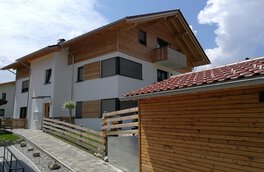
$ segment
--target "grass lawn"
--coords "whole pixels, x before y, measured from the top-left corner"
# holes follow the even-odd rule
[[[0,143],[4,141],[15,141],[20,139],[20,137],[18,135],[10,133],[1,133],[0,136]]]

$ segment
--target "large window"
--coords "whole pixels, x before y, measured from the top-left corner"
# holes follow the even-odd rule
[[[164,71],[158,69],[157,72],[157,82],[164,81],[162,80],[168,79],[168,72]]]
[[[79,67],[77,73],[77,82],[79,82],[83,81],[83,67]]]
[[[21,107],[20,110],[20,118],[26,118],[27,114],[27,107]]]
[[[5,112],[5,109],[0,109],[0,116],[4,116]]]
[[[100,112],[102,112],[99,114],[102,114],[98,117],[102,117],[103,113],[106,112],[110,112],[118,110],[119,104],[117,103],[119,103],[117,98],[112,98],[114,99],[105,99],[101,100],[101,108]]]
[[[2,93],[2,100],[6,100],[6,93]]]
[[[82,118],[82,102],[76,102],[75,113],[75,118]]]
[[[115,57],[115,58],[104,60],[101,63],[101,77],[104,77],[116,75],[121,75],[137,79],[142,79],[142,64],[129,60],[119,57]]]
[[[141,30],[139,30],[138,35],[139,42],[144,45],[147,45],[147,37],[146,32],[145,32]]]
[[[110,99],[102,99],[101,102],[101,108],[100,113],[102,115],[98,117],[102,117],[103,113],[106,112],[110,112],[120,110],[126,109],[134,107],[137,107],[138,105],[137,101],[121,101],[117,98],[114,98]]]
[[[52,69],[48,69],[47,71],[46,69],[45,78],[45,84],[47,84],[51,83],[51,81]]]
[[[28,92],[29,86],[29,80],[25,80],[27,81],[23,81],[22,84],[22,93],[27,92]]]

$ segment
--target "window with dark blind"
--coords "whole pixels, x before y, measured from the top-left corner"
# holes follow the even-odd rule
[[[78,69],[77,76],[77,82],[79,82],[83,81],[83,67],[79,67]]]
[[[0,116],[4,116],[5,112],[5,109],[0,109]]]
[[[2,100],[6,100],[6,93],[2,93]]]
[[[142,79],[142,64],[135,62],[133,62],[133,61],[122,58],[120,58],[120,65],[119,65],[120,67],[119,72],[120,70],[120,75],[126,76],[137,79]]]
[[[158,69],[157,72],[157,82],[164,81],[162,80],[168,79],[168,72],[164,71]]]
[[[115,111],[119,109],[119,103],[117,98],[113,98],[111,99],[105,99],[101,100],[101,104],[100,117],[102,117],[103,113],[106,112],[110,112]]]
[[[101,63],[101,77],[106,77],[116,75],[118,73],[117,68],[118,70],[117,66],[118,60],[115,56],[115,58],[107,59],[108,60],[103,60]]]
[[[52,69],[48,69],[47,71],[46,69],[45,78],[45,84],[47,84],[51,83],[51,81]]]
[[[119,57],[109,59],[101,61],[101,77],[104,77],[117,75],[121,75],[137,79],[142,79],[142,64],[129,60]]]
[[[26,118],[27,114],[27,107],[21,107],[20,110],[20,118]]]
[[[139,42],[144,45],[147,45],[147,37],[146,32],[145,32],[141,30],[139,30],[138,35]]]
[[[75,118],[82,118],[82,102],[76,102],[75,113]]]
[[[23,81],[22,84],[22,93],[27,92],[28,92],[29,86],[29,80],[25,80],[27,81]]]

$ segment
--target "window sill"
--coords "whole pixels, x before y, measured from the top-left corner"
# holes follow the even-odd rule
[[[48,83],[44,83],[44,85],[47,85],[52,83],[50,82],[46,82]]]

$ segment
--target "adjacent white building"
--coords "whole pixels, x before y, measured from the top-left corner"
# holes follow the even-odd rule
[[[12,118],[13,114],[14,105],[15,89],[15,82],[8,82],[6,83],[0,83],[0,99],[1,99],[7,102],[6,104],[0,106],[0,118]]]
[[[16,69],[17,73],[16,82],[16,87],[15,104],[13,118],[28,118],[28,128],[34,128],[41,129],[42,121],[43,117],[57,117],[68,116],[68,113],[62,109],[62,105],[66,101],[72,100],[76,102],[75,117],[75,123],[92,129],[101,130],[101,116],[104,111],[112,111],[137,106],[137,102],[125,102],[120,100],[123,94],[132,90],[166,79],[172,75],[176,75],[182,73],[191,71],[193,67],[210,63],[208,59],[184,18],[179,10],[173,10],[164,12],[126,17],[108,25],[67,41],[61,40],[55,45],[49,46],[25,56],[19,59],[14,63],[7,66],[1,69]]]

